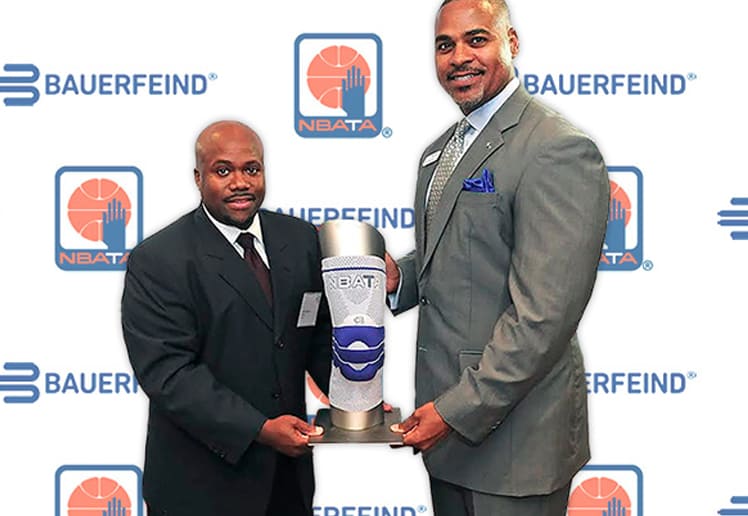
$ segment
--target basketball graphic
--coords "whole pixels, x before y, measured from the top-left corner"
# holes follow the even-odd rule
[[[613,200],[619,201],[621,207],[625,213],[625,224],[628,226],[631,216],[631,202],[629,197],[622,187],[614,181],[610,180],[610,195],[611,207]]]
[[[369,65],[363,56],[357,50],[345,45],[332,45],[323,49],[312,58],[307,70],[307,84],[310,91],[317,100],[326,107],[337,109],[342,107],[342,83],[354,66],[359,69],[364,80],[364,91],[368,91],[371,81],[371,73]]]
[[[130,497],[121,485],[112,479],[105,477],[92,477],[80,483],[73,491],[68,501],[68,507],[67,516],[98,516],[109,513],[119,516],[122,512],[108,511],[108,503],[118,500],[125,516],[132,516]]]
[[[620,484],[614,480],[606,477],[592,477],[585,480],[572,491],[569,499],[567,516],[618,516],[617,514],[611,515],[607,515],[608,503],[615,498],[620,502],[620,506],[625,509],[625,515],[631,515],[631,501],[629,496]]]
[[[129,222],[131,215],[131,202],[126,192],[121,188],[119,184],[109,179],[96,178],[86,180],[70,196],[67,206],[67,216],[72,226],[78,234],[90,241],[99,242],[103,240],[102,219],[102,214],[108,210],[108,204],[115,199],[125,211],[125,225]]]

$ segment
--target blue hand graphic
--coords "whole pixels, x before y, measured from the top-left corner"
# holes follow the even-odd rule
[[[626,516],[626,507],[622,506],[621,501],[614,497],[607,503],[607,510],[603,510],[602,516]]]
[[[121,500],[115,497],[110,500],[107,504],[107,509],[102,512],[102,516],[127,516],[127,508],[122,506]]]
[[[102,217],[103,240],[109,250],[125,250],[125,241],[126,211],[119,200],[114,199],[108,203],[106,212],[103,212]]]
[[[347,72],[347,77],[342,80],[342,106],[349,118],[362,120],[365,115],[365,78],[361,73],[361,69],[353,65]]]
[[[608,251],[625,251],[625,227],[626,213],[620,201],[616,199],[611,199],[609,217],[606,230],[605,241]]]

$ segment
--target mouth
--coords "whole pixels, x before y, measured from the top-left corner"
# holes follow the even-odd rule
[[[248,209],[254,204],[256,200],[256,196],[253,194],[243,194],[239,195],[235,195],[224,199],[224,201],[227,205],[233,209],[240,210]]]
[[[469,87],[477,81],[479,77],[483,76],[484,72],[480,70],[466,70],[462,71],[456,71],[448,74],[447,79],[449,82],[458,87]]]

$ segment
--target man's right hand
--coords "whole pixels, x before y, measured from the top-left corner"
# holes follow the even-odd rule
[[[389,254],[390,253],[385,252],[386,288],[386,292],[389,294],[393,293],[397,290],[400,280],[400,271],[396,263],[393,259]]]
[[[309,423],[292,415],[282,415],[276,418],[269,419],[264,423],[257,438],[257,442],[271,447],[277,451],[287,456],[296,457],[310,452],[308,445],[309,436],[314,436],[319,435],[323,432],[323,428],[309,424]]]

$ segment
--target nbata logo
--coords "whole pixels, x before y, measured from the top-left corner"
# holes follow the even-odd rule
[[[55,516],[81,516],[85,515],[120,516],[144,516],[141,486],[142,472],[138,467],[130,465],[64,465],[58,468],[55,477]]]
[[[642,496],[643,482],[642,472],[636,465],[587,465],[573,478],[567,512],[567,516],[643,516],[643,500]]]
[[[32,362],[5,362],[0,372],[4,371],[9,374],[0,374],[0,396],[5,404],[30,404],[36,402],[42,392],[46,395],[53,395],[57,394],[68,395],[96,394],[101,395],[130,395],[138,393],[139,387],[135,376],[128,372],[96,371],[77,372],[49,371],[42,374],[38,365]],[[42,377],[42,386],[35,383]]]
[[[375,137],[381,132],[386,136],[391,130],[382,131],[382,42],[376,34],[300,34],[295,42],[295,130],[300,137],[339,137],[362,138]]]
[[[135,167],[65,167],[58,169],[56,176],[56,201],[55,262],[61,269],[70,271],[87,270],[104,271],[125,270],[130,250],[142,240],[142,173]]]
[[[634,271],[644,264],[645,270],[649,270],[653,267],[650,261],[643,262],[643,192],[641,171],[635,167],[608,167],[610,186],[610,200],[608,220],[604,244],[600,259],[599,270],[612,271]]]
[[[718,222],[719,225],[733,228],[736,230],[731,231],[730,235],[733,240],[748,240],[748,197],[736,197],[731,199],[730,203],[733,208],[726,210],[722,210],[718,212],[718,216],[722,218]],[[742,230],[739,228],[747,228]]]
[[[0,95],[5,106],[32,106],[39,100],[42,92],[47,96],[65,96],[69,95],[82,96],[154,96],[201,95],[207,92],[209,82],[217,78],[216,74],[182,73],[53,73],[41,74],[38,67],[29,63],[10,63],[3,66],[4,75],[0,75]]]

